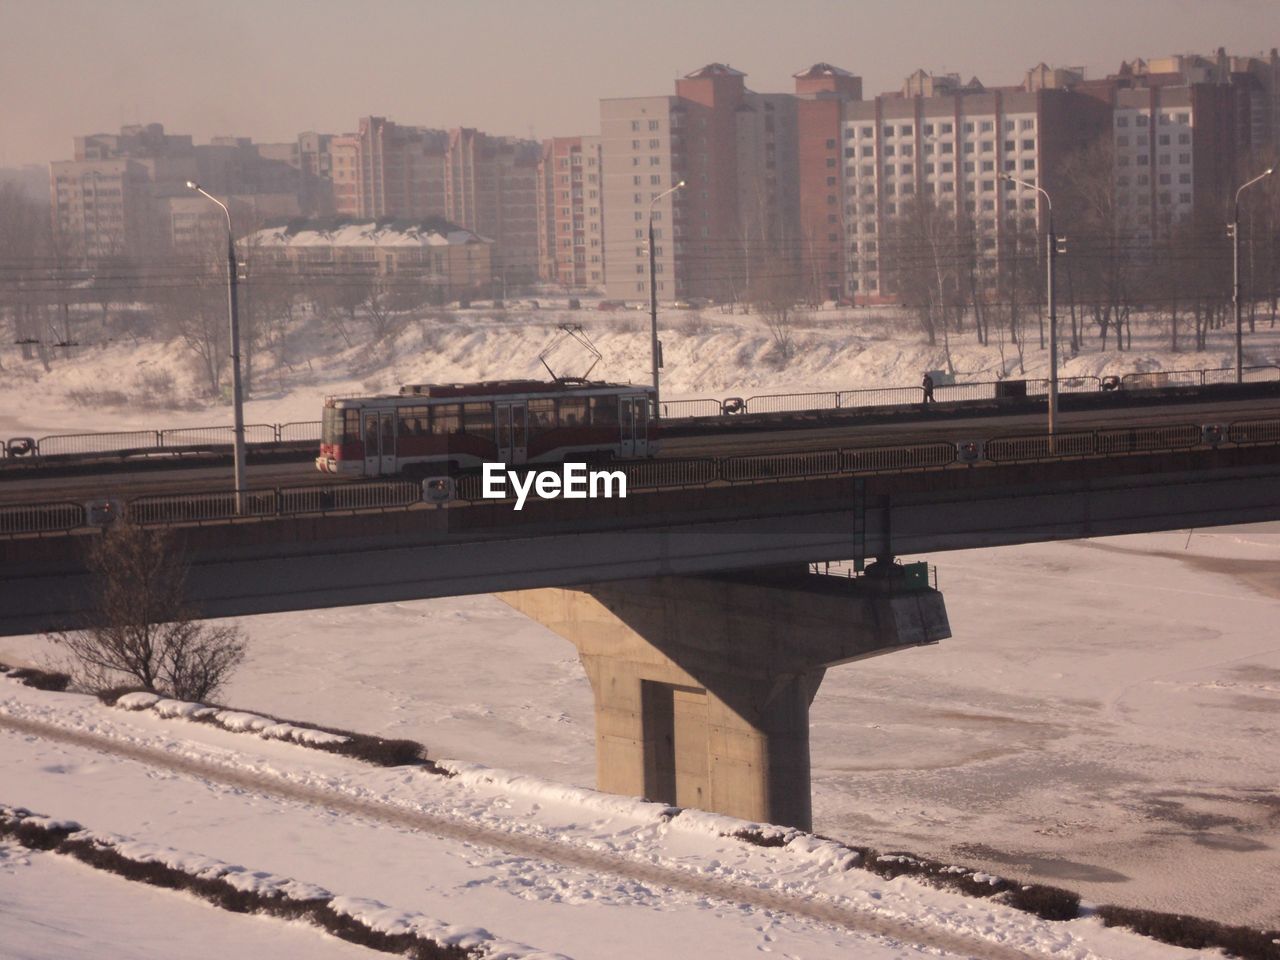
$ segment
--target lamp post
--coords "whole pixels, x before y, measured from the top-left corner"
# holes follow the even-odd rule
[[[1233,247],[1233,299],[1235,326],[1236,384],[1242,383],[1243,366],[1242,361],[1242,310],[1239,262],[1239,228],[1240,196],[1247,188],[1256,184],[1273,173],[1275,168],[1269,168],[1261,174],[1239,187],[1235,194],[1233,208],[1233,219],[1229,229]]]
[[[1055,264],[1057,253],[1057,241],[1054,224],[1052,203],[1049,194],[1037,184],[1017,178],[1007,173],[1002,173],[1001,179],[1036,190],[1045,198],[1048,214],[1048,229],[1046,246],[1047,274],[1047,303],[1050,325],[1050,373],[1048,407],[1048,430],[1051,445],[1055,433],[1058,407],[1058,345],[1056,307]]]
[[[685,182],[681,180],[668,190],[656,195],[650,200],[648,212],[648,229],[651,335],[651,363],[654,394],[654,404],[653,419],[659,419],[661,415],[659,400],[659,382],[660,348],[657,332],[657,300],[655,232],[653,222],[653,212],[655,204],[660,200],[674,193],[685,186]]]
[[[244,512],[245,474],[245,450],[243,408],[240,356],[237,286],[237,261],[230,213],[228,207],[193,181],[187,181],[187,186],[219,206],[225,214],[227,229],[228,297],[230,332],[230,358],[232,362],[232,377],[234,424],[234,458],[235,510],[238,515]]]

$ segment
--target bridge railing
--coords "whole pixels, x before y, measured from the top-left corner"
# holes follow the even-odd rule
[[[276,439],[280,442],[298,442],[313,441],[318,445],[320,441],[322,421],[291,422],[278,425]]]
[[[746,398],[744,412],[749,414],[764,413],[797,412],[839,408],[840,391],[825,391],[806,393],[757,395]]]
[[[722,401],[715,399],[690,399],[673,401],[660,401],[661,415],[662,419],[686,419],[718,416],[722,414],[723,408]]]
[[[157,435],[158,446],[164,450],[180,450],[184,448],[204,449],[223,446],[230,448],[234,443],[234,428],[230,426],[206,426],[200,427],[175,428],[159,431]],[[264,444],[274,442],[277,438],[277,426],[270,424],[246,424],[244,428],[246,444]]]
[[[840,450],[841,472],[850,473],[879,472],[923,469],[948,466],[957,459],[956,445],[950,442],[935,442],[924,444],[890,447],[847,449]]]
[[[820,476],[841,473],[841,454],[839,450],[829,450],[782,454],[744,455],[725,457],[720,460],[720,479],[732,483]]]
[[[51,502],[47,503],[19,504],[0,506],[0,535],[35,534],[50,532],[64,532],[86,526],[86,511],[83,504],[71,502]]]
[[[842,409],[852,409],[879,406],[893,406],[921,402],[923,394],[920,388],[906,387],[888,387],[838,391],[836,407]]]
[[[53,435],[37,438],[34,454],[41,456],[58,456],[121,452],[135,450],[151,450],[159,446],[159,432],[154,430],[141,430],[100,433],[86,433]]]
[[[1237,421],[1230,424],[1227,431],[1227,438],[1232,443],[1239,444],[1272,443],[1280,442],[1280,419],[1254,420]]]
[[[616,465],[627,475],[629,489],[656,489],[707,485],[719,479],[719,462],[713,458],[688,458],[684,459],[657,459]]]
[[[985,441],[985,457],[994,462],[1012,462],[1045,459],[1055,457],[1087,456],[1096,453],[1096,439],[1093,431],[1059,433],[1052,438],[1042,434],[1000,437]]]

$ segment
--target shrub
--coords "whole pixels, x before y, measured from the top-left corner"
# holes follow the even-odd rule
[[[71,682],[70,674],[54,671],[48,671],[32,668],[10,668],[0,663],[0,672],[13,679],[21,681],[24,685],[45,691],[64,692]]]
[[[1096,913],[1106,926],[1121,926],[1162,942],[1191,949],[1207,949],[1218,948],[1244,960],[1275,960],[1280,957],[1280,930],[1265,931],[1239,926],[1230,926],[1213,921],[1191,916],[1103,905]]]
[[[67,651],[76,663],[79,682],[88,689],[97,690],[118,685],[121,676],[131,678],[147,690],[186,700],[201,700],[217,691],[244,659],[245,645],[238,628],[200,622],[186,600],[185,566],[174,547],[170,534],[118,522],[93,543],[86,561],[94,589],[93,611],[86,628],[51,634],[52,641]]]

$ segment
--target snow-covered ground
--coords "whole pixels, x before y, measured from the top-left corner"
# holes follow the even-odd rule
[[[1103,926],[1094,918],[1052,924],[1000,905],[929,888],[903,877],[889,882],[848,866],[849,854],[831,844],[803,837],[784,847],[761,848],[727,836],[744,823],[692,811],[669,817],[662,806],[567,788],[556,783],[460,763],[453,779],[413,769],[372,769],[347,759],[186,721],[106,707],[86,696],[42,693],[0,679],[0,784],[24,795],[24,805],[114,836],[137,854],[203,869],[229,863],[246,882],[258,871],[321,887],[389,926],[413,924],[505,947],[507,956],[645,958],[657,955],[738,958],[758,951],[791,957],[887,959],[924,955],[989,957],[1176,958],[1196,955]],[[130,936],[114,921],[84,930],[71,916],[91,920],[120,895],[120,880],[86,876],[86,868],[50,854],[26,853],[9,844],[0,848],[0,927],[7,956],[46,956],[45,922],[64,940],[104,944],[79,956],[130,956]],[[161,908],[141,922],[151,943],[167,938],[183,956],[225,955],[191,939],[180,918],[192,910],[179,900],[176,915],[155,902],[156,894],[143,888],[125,912]],[[156,759],[123,758],[49,736],[13,732],[12,725],[35,722],[75,736],[84,734]],[[61,877],[88,902],[84,908],[60,895],[44,900],[31,890],[57,888]],[[214,941],[220,946],[248,936],[230,916]],[[843,922],[787,914],[787,904]],[[286,954],[297,945],[274,928]]]
[[[1280,746],[1274,734],[1280,709],[1280,524],[935,555],[955,636],[940,644],[829,670],[812,709],[815,829],[850,843],[900,849],[1079,890],[1089,900],[1193,913],[1232,923],[1280,926]],[[380,827],[388,842],[335,831],[335,818],[67,747],[5,733],[0,801],[287,875],[453,922],[487,925],[500,936],[575,956],[689,955],[664,938],[691,932],[708,958],[768,949],[789,956],[879,956],[880,946],[790,920],[697,899],[659,906],[654,894],[521,867],[493,851],[425,850],[433,841]],[[423,741],[432,753],[584,787],[594,783],[591,693],[571,646],[491,597],[471,597],[250,618],[251,655],[224,698],[237,707]],[[588,322],[605,359],[592,375],[642,381],[648,365],[643,317],[539,312],[514,322],[477,317],[443,331],[415,324],[378,358],[358,349],[267,374],[249,422],[315,419],[321,395],[411,382],[539,374],[535,357],[561,319]],[[753,318],[665,316],[667,395],[701,396],[916,384],[920,370],[943,367],[941,352],[863,311],[829,312],[797,331],[797,357],[781,367],[768,358],[773,342]],[[78,407],[69,392],[110,383],[127,392],[146,364],[172,373],[180,395],[188,377],[177,347],[95,347],[45,373],[7,351],[0,377],[0,436],[227,422],[224,406],[161,411]],[[1155,333],[1136,332],[1133,353],[1086,352],[1066,363],[1066,372],[1095,374],[1230,365],[1230,335],[1221,330],[1205,354],[1171,354]],[[705,871],[740,870],[757,886],[786,873],[767,853],[702,841],[686,855]],[[574,842],[612,846],[648,830],[570,805],[548,829]],[[290,744],[255,746],[311,775],[384,779]],[[1014,942],[1069,956],[1179,956],[1165,947],[1065,946],[1024,931]],[[975,380],[995,377],[999,351],[974,345],[970,336],[952,345],[955,366]],[[41,660],[48,652],[37,637],[0,640],[0,658]],[[6,892],[5,876],[50,876],[47,864],[11,869],[12,851],[0,867],[0,904],[39,900]],[[1248,342],[1248,362],[1276,362],[1280,338],[1263,330]],[[446,871],[438,886],[386,863],[398,858]],[[528,818],[530,801],[502,791],[494,806]],[[471,857],[486,869],[482,877],[444,870]],[[0,710],[39,695],[2,689]],[[1044,373],[1045,354],[1027,350],[1027,375]],[[646,932],[627,955],[624,928]],[[86,705],[77,723],[107,725]],[[115,890],[123,881],[92,877],[82,882]],[[644,856],[673,857],[667,838]],[[152,723],[112,713],[108,725]],[[957,917],[992,908],[954,906]],[[859,904],[871,895],[840,889]],[[557,906],[577,906],[568,923]],[[234,735],[201,728],[201,738]],[[880,883],[857,871],[853,883]]]

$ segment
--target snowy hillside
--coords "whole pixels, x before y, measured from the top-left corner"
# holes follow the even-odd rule
[[[278,423],[317,419],[324,395],[396,391],[400,384],[548,376],[537,355],[557,339],[559,323],[582,324],[603,357],[591,372],[597,378],[641,382],[649,380],[649,323],[646,313],[545,309],[446,311],[403,318],[397,337],[373,343],[307,315],[295,323],[277,350],[259,350],[253,389],[246,405],[247,423]],[[786,349],[759,315],[729,315],[711,309],[698,311],[664,310],[659,320],[664,351],[663,390],[666,399],[917,385],[924,370],[947,369],[947,349],[926,344],[913,317],[896,311],[828,309],[799,313],[786,331]],[[205,397],[190,351],[180,343],[122,338],[56,352],[47,372],[38,360],[20,360],[16,346],[0,350],[0,436],[229,423],[229,401]],[[1204,352],[1191,352],[1184,333],[1181,352],[1171,352],[1164,322],[1135,323],[1132,350],[1101,350],[1092,330],[1074,358],[1063,344],[1060,376],[1099,376],[1156,370],[1229,367],[1235,363],[1233,331],[1213,331]],[[1021,367],[1010,343],[979,345],[971,328],[950,337],[951,363],[959,381],[991,381],[1007,376],[1046,377],[1049,360],[1032,323]],[[1280,331],[1263,327],[1246,339],[1247,364],[1280,362]],[[557,374],[580,375],[592,364],[587,352],[569,342],[549,358]]]

